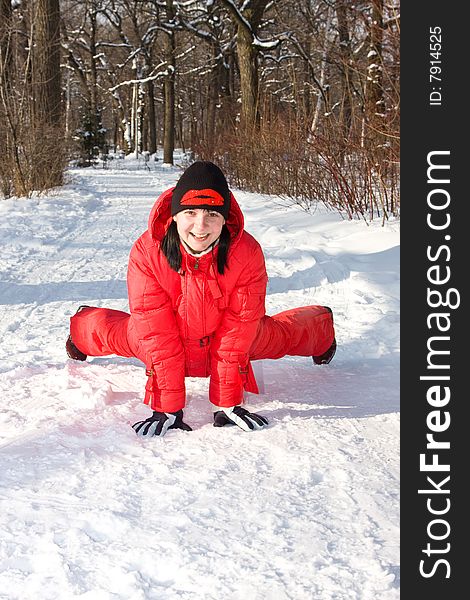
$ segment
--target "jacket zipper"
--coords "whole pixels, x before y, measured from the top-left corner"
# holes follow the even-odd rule
[[[202,293],[203,297],[202,308],[202,317],[203,331],[204,337],[208,337],[207,334],[206,323],[205,304],[204,300],[207,292],[206,287],[207,276],[205,274],[202,284]],[[204,372],[208,375],[209,365],[210,343],[211,340],[209,338],[208,343],[204,348],[205,354],[205,359]]]
[[[185,325],[185,336],[187,340],[189,336],[189,331],[187,319],[187,314],[188,310],[187,306],[188,298],[188,278],[186,275],[184,278],[184,293],[185,313],[186,313],[184,321]]]

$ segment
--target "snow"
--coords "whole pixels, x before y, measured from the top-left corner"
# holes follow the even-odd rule
[[[69,318],[81,303],[127,310],[126,269],[130,246],[145,228],[152,203],[161,192],[175,183],[182,170],[157,162],[109,161],[109,168],[70,169],[68,184],[48,195],[0,201],[0,333],[2,338],[0,372],[0,599],[163,600],[184,599],[229,600],[396,600],[399,596],[399,221],[348,221],[320,206],[310,216],[298,209],[282,207],[275,198],[234,190],[246,217],[246,228],[263,244],[270,278],[267,305],[269,315],[298,305],[325,304],[334,310],[338,349],[331,365],[315,366],[309,358],[294,357],[254,364],[265,393],[247,397],[247,405],[270,420],[268,429],[248,434],[236,428],[213,428],[206,379],[189,379],[185,418],[193,432],[171,431],[162,439],[138,439],[130,425],[150,413],[142,402],[145,374],[138,360],[110,357],[89,359],[86,364],[67,360],[64,348]]]

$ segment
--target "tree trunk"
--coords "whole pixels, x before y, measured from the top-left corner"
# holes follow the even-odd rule
[[[166,77],[164,83],[164,128],[163,157],[163,162],[169,164],[173,164],[174,145],[175,113],[175,92],[174,69]],[[173,39],[173,36],[169,36],[170,44]]]
[[[96,46],[96,11],[92,9],[95,7],[93,5],[89,15],[90,21],[90,44],[89,48],[90,54],[90,68],[91,80],[89,84],[90,92],[90,116],[92,120],[93,128],[95,135],[98,127],[98,104],[97,95],[98,91],[97,86],[97,76],[96,57],[97,53]]]
[[[380,140],[380,132],[382,128],[384,109],[382,58],[383,22],[383,0],[372,0],[371,22],[370,33],[370,43],[368,57],[365,108],[365,129],[364,133],[365,143],[376,146],[378,137]]]
[[[322,91],[325,87],[325,83],[327,64],[330,42],[331,11],[331,9],[328,5],[327,12],[327,16],[325,28],[325,34],[322,53],[319,86]],[[325,99],[328,92],[327,90],[324,94],[318,94],[314,115],[311,127],[311,134],[315,136],[318,127],[322,103]],[[330,107],[325,106],[324,110],[328,111]]]
[[[11,79],[12,49],[11,46],[11,23],[12,11],[11,0],[0,0],[0,83],[5,91],[10,88]]]
[[[37,103],[36,107],[37,117],[41,122],[51,125],[59,125],[62,116],[61,95],[60,60],[60,15],[59,0],[37,0],[36,33],[35,39],[36,47],[34,64],[35,84],[37,88],[36,99]]]
[[[233,127],[233,99],[231,89],[231,72],[233,69],[233,58],[232,53],[226,56],[219,62],[218,69],[218,73],[219,81],[218,85],[221,96],[219,100],[220,104],[218,120],[219,123],[218,128],[223,134]],[[231,68],[226,68],[225,64],[231,65]]]
[[[25,151],[28,155],[29,173],[28,184],[29,190],[45,190],[62,184],[66,161],[66,153],[64,145],[64,123],[62,105],[60,62],[61,47],[60,42],[60,11],[59,0],[37,0],[32,27],[32,83],[33,87],[30,129],[23,141]]]
[[[151,154],[155,154],[157,151],[157,143],[156,120],[155,104],[154,85],[152,80],[147,83],[147,97],[148,101],[147,112],[148,134],[148,143],[149,141],[148,149]]]
[[[134,82],[132,86],[131,112],[130,129],[130,133],[131,147],[134,153],[136,159],[138,159],[139,153],[139,85],[138,81],[139,77],[138,62],[135,56],[133,60],[134,78]]]
[[[231,0],[222,0],[222,4],[227,8],[237,28],[237,51],[240,75],[241,101],[241,124],[244,129],[257,129],[260,119],[259,106],[258,50],[254,43],[256,34],[269,0],[254,0],[245,3],[239,10]]]
[[[174,158],[175,124],[175,66],[176,62],[175,57],[175,36],[173,31],[167,32],[166,55],[168,73],[165,78],[164,83],[164,127],[163,160],[164,163],[173,165]],[[166,0],[167,16],[168,21],[174,21],[175,17],[175,12],[173,0]]]
[[[216,117],[219,109],[217,108],[222,91],[220,87],[221,83],[220,72],[220,66],[219,49],[216,44],[212,44],[211,50],[212,58],[212,69],[209,76],[207,100],[207,115],[205,131],[205,138],[208,155],[212,156],[217,138],[218,130]]]
[[[349,31],[346,8],[346,4],[344,0],[338,0],[335,5],[338,24],[339,44],[342,61],[341,79],[342,97],[342,107],[341,120],[344,142],[346,144],[350,135],[352,120],[352,81],[353,75],[351,47]]]
[[[259,124],[259,101],[258,78],[258,53],[253,44],[253,38],[244,26],[239,26],[237,36],[237,50],[239,63],[241,96],[241,123],[243,128],[249,129],[256,128]]]

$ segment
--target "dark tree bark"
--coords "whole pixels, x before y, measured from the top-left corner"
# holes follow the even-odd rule
[[[220,0],[221,4],[227,8],[232,19],[237,27],[237,51],[240,75],[241,101],[241,125],[247,129],[256,128],[259,124],[259,97],[258,48],[255,43],[255,37],[269,0],[254,0],[248,4],[242,15],[230,0]]]
[[[36,34],[35,38],[36,46],[34,54],[34,81],[36,86],[37,118],[50,125],[59,125],[62,117],[61,93],[60,58],[60,13],[59,0],[38,0],[35,27]]]
[[[383,0],[371,0],[371,10],[370,41],[368,57],[365,110],[365,118],[367,130],[365,134],[366,139],[371,140],[376,137],[382,128],[383,115],[384,111],[383,76],[383,63],[382,54],[383,32]]]
[[[241,97],[241,122],[243,126],[247,128],[256,127],[259,122],[259,88],[258,65],[258,53],[256,49],[253,45],[253,39],[251,33],[243,26],[239,26],[237,34],[237,47],[240,75]]]
[[[147,98],[148,102],[147,111],[148,137],[148,149],[151,154],[156,153],[157,149],[156,119],[155,106],[155,102],[154,85],[152,80],[147,83]]]
[[[176,65],[175,52],[175,36],[174,31],[170,29],[167,33],[167,37],[166,56],[168,73],[165,77],[164,84],[164,130],[163,153],[163,162],[169,164],[173,164],[173,160],[175,135],[175,69]],[[166,0],[167,16],[169,23],[174,22],[175,16],[175,12],[173,0]]]
[[[11,0],[0,0],[0,83],[5,89],[9,88],[11,80],[12,53],[11,42],[11,21],[12,11]]]
[[[351,43],[347,17],[346,4],[345,0],[337,0],[335,7],[338,24],[339,45],[342,62],[341,76],[342,98],[342,112],[341,116],[344,142],[345,144],[349,138],[352,121],[352,85],[353,73],[352,62]]]
[[[212,60],[214,64],[209,77],[207,101],[207,115],[205,137],[207,145],[207,150],[210,156],[212,154],[216,137],[216,119],[217,105],[219,100],[220,84],[219,70],[217,62],[217,57],[219,53],[218,45],[212,43],[211,48]]]
[[[90,43],[89,47],[90,53],[90,95],[90,110],[96,130],[97,122],[98,98],[97,99],[98,89],[98,83],[96,59],[97,51],[96,40],[97,15],[95,10],[91,10],[89,15],[90,21]]]

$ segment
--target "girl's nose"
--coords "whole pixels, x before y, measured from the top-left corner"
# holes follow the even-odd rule
[[[206,215],[203,213],[199,213],[196,215],[195,224],[198,228],[204,229],[203,228],[205,227],[206,223]]]

